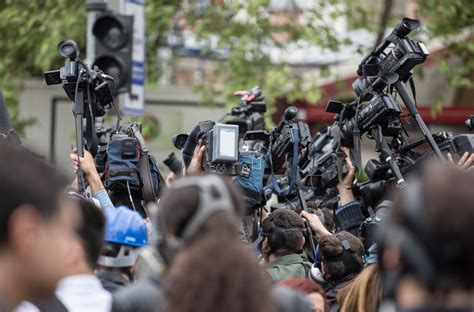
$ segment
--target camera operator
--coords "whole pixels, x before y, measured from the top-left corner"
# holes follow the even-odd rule
[[[1,178],[0,186],[0,311],[10,311],[23,300],[32,300],[51,295],[56,287],[57,282],[63,277],[67,269],[67,260],[71,250],[71,245],[75,238],[74,229],[76,222],[75,210],[70,208],[71,203],[62,196],[67,181],[55,172],[53,168],[30,153],[15,148],[0,139],[0,174]]]
[[[267,267],[267,271],[275,283],[281,280],[291,278],[304,278],[309,276],[309,272],[311,268],[311,264],[304,254],[303,249],[305,242],[304,234],[305,230],[304,223],[301,217],[294,211],[287,209],[277,209],[268,216],[262,223],[262,228],[264,239],[261,244],[261,251],[268,263]]]
[[[92,194],[99,202],[106,219],[107,220],[111,220],[115,218],[115,214],[118,214],[117,209],[115,209],[114,204],[118,206],[123,205],[123,201],[120,201],[113,203],[106,190],[102,182],[99,174],[96,167],[94,160],[92,156],[89,151],[84,150],[84,157],[80,157],[80,164],[81,168],[85,175],[86,180],[91,190]],[[79,160],[77,154],[74,149],[70,157],[73,162],[74,170],[76,174],[79,167]],[[142,221],[147,225],[149,224],[147,218]],[[130,205],[130,201],[125,199],[125,202],[128,202],[128,208]]]
[[[140,282],[115,294],[114,311],[147,311],[153,309],[160,311],[164,310],[164,297],[167,303],[166,311],[274,311],[270,284],[254,256],[247,246],[241,242],[239,235],[239,221],[243,213],[243,206],[240,193],[231,182],[217,175],[207,175],[181,178],[172,185],[161,198],[157,218],[158,249],[168,266],[168,270],[160,281],[150,282]]]
[[[344,231],[333,234],[326,229],[316,215],[303,211],[300,215],[308,221],[310,226],[314,232],[319,244],[319,248],[321,256],[321,267],[324,279],[328,282],[326,289],[326,293],[327,299],[332,309],[338,309],[337,296],[338,292],[351,282],[364,267],[364,247],[361,241],[349,232]]]
[[[112,220],[107,220],[105,231],[105,244],[98,262],[99,266],[96,273],[102,284],[105,289],[112,293],[134,281],[135,277],[136,266],[140,248],[146,246],[148,242],[147,235],[147,229],[140,214],[124,206],[116,207],[117,212]]]
[[[394,194],[394,208],[383,227],[380,243],[380,262],[384,284],[384,295],[394,300],[399,311],[472,311],[474,307],[474,278],[472,266],[474,262],[474,246],[472,236],[472,220],[474,220],[474,194],[472,190],[474,183],[474,176],[472,172],[464,172],[459,168],[454,168],[450,165],[432,162],[425,165],[419,177],[410,181],[407,188]]]

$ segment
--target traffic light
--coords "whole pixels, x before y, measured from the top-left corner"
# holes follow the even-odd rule
[[[133,16],[129,15],[122,15],[111,12],[107,12],[99,15],[96,20],[93,26],[92,32],[95,38],[95,59],[92,65],[96,65],[107,74],[111,76],[115,79],[115,94],[129,92],[131,84],[132,52],[133,44]]]

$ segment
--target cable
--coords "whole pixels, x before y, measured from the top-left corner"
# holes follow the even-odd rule
[[[127,181],[127,187],[129,198],[129,199],[134,210],[137,211],[136,207],[135,207],[131,193],[130,187],[129,185],[129,181]]]

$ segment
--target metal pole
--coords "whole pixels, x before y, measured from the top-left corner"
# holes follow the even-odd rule
[[[441,152],[431,133],[421,117],[415,105],[411,100],[405,89],[399,80],[395,85],[396,90],[402,99],[411,115],[413,116],[423,134],[436,155],[440,160],[444,160],[443,154]]]

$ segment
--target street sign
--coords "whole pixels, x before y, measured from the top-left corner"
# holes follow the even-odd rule
[[[144,105],[145,101],[144,97],[145,75],[145,0],[125,0],[124,10],[123,14],[129,14],[134,16],[133,37],[132,64],[132,69],[131,92],[121,96],[121,109],[124,114],[133,116],[142,117],[144,113]]]

